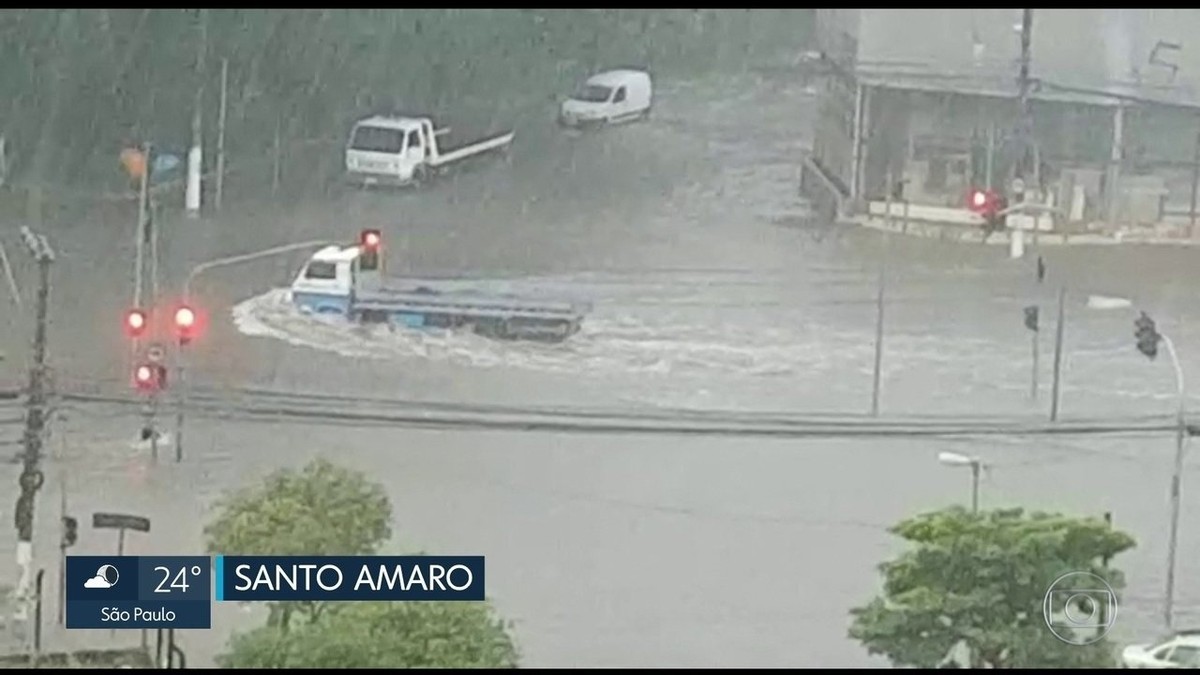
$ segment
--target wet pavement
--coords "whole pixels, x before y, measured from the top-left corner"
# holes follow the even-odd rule
[[[298,316],[275,291],[290,280],[303,256],[214,271],[192,287],[209,318],[208,333],[191,348],[194,378],[208,385],[531,406],[559,405],[865,412],[870,404],[878,277],[887,260],[882,410],[888,415],[951,414],[1043,415],[1048,406],[1056,290],[1068,287],[1062,416],[1097,418],[1170,412],[1174,381],[1165,357],[1151,364],[1133,349],[1133,309],[1089,310],[1089,295],[1125,297],[1154,315],[1179,346],[1185,371],[1200,369],[1197,251],[1116,247],[1045,248],[1048,279],[1036,285],[1032,255],[1014,262],[999,248],[910,239],[804,222],[796,188],[812,94],[775,74],[661,85],[654,120],[593,134],[561,135],[547,118],[522,121],[509,163],[484,161],[421,192],[350,194],[322,203],[200,221],[172,218],[164,226],[164,288],[175,288],[189,266],[210,258],[310,238],[352,239],[363,226],[384,231],[391,274],[470,273],[481,287],[587,298],[596,306],[580,334],[562,346],[497,343],[469,336],[367,330]],[[975,453],[994,465],[983,485],[984,506],[1015,504],[1094,515],[1107,511],[1138,538],[1139,548],[1118,561],[1131,578],[1117,626],[1124,638],[1154,633],[1161,593],[1172,438],[785,441],[429,431],[193,419],[186,462],[148,465],[145,450],[129,447],[137,422],[124,411],[79,411],[56,429],[76,453],[69,465],[72,512],[127,508],[164,522],[130,553],[196,552],[208,504],[222,490],[320,454],[363,469],[386,484],[396,506],[397,547],[488,555],[490,592],[516,625],[528,666],[879,666],[845,636],[849,607],[866,601],[878,586],[875,565],[898,549],[883,528],[912,513],[968,498],[970,475],[936,464],[939,450]],[[118,220],[58,224],[52,233],[62,253],[55,292],[52,359],[62,385],[125,384],[127,357],[118,322],[131,294],[127,229]],[[1196,471],[1189,465],[1180,560],[1180,607],[1200,610],[1194,529]],[[253,619],[235,608],[221,607],[214,632],[185,637],[201,665],[232,629]],[[1030,334],[1022,325],[1022,306],[1042,306],[1040,398],[1029,400]],[[53,541],[58,489],[50,485],[39,502],[41,541]],[[12,322],[7,377],[20,375],[22,322]],[[87,530],[78,552],[104,552],[111,543]],[[0,484],[15,485],[15,467],[0,472]],[[11,559],[10,543],[0,539],[0,557]]]

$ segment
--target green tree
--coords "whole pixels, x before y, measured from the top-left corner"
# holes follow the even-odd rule
[[[504,622],[497,618],[488,602],[316,603],[269,603],[270,613],[265,626],[233,637],[228,652],[217,659],[221,667],[252,668],[328,667],[332,668],[471,667],[490,668],[517,667],[518,652]],[[259,484],[234,491],[218,502],[216,518],[205,528],[208,553],[234,555],[374,555],[391,534],[391,505],[382,486],[369,481],[363,474],[318,459],[298,470],[279,470]]]
[[[262,484],[236,491],[217,502],[218,515],[205,529],[209,554],[242,555],[372,555],[391,535],[391,505],[383,486],[368,481],[362,473],[334,465],[326,460],[317,459],[298,470],[282,470],[268,476]]]
[[[295,625],[287,631],[275,626],[265,626],[234,637],[228,653],[218,658],[218,664],[225,668],[515,668],[518,664],[518,652],[504,622],[495,617],[488,603],[444,602],[382,603],[337,603],[316,622]]]
[[[267,477],[262,484],[237,490],[217,503],[218,516],[204,528],[208,553],[214,555],[372,555],[391,535],[391,505],[383,486],[368,481],[362,473],[336,466],[320,458],[298,470],[281,470]],[[315,617],[323,608],[323,603],[286,603],[270,605],[270,623],[286,628],[292,612],[297,610]]]
[[[937,668],[954,649],[965,649],[973,667],[1023,668],[1111,667],[1114,662],[1111,645],[1105,639],[1083,647],[1062,641],[1047,627],[1042,608],[1049,588],[1062,574],[1087,571],[1104,579],[1117,592],[1123,587],[1123,574],[1107,566],[1107,560],[1135,546],[1133,538],[1098,519],[1078,519],[1056,514],[1026,513],[1020,508],[975,514],[957,507],[906,519],[890,530],[915,546],[880,568],[884,576],[883,593],[865,606],[851,610],[853,621],[848,634],[862,643],[872,655],[884,655],[896,666]]]

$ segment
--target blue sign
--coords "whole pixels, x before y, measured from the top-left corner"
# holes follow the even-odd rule
[[[215,556],[216,601],[481,601],[485,599],[484,556],[364,556],[342,557],[302,556]]]
[[[66,628],[71,629],[159,629],[211,629],[212,570],[210,557],[205,556],[153,557],[149,556],[68,556],[66,560],[65,581],[65,598]]]
[[[179,156],[174,154],[153,152],[150,171],[150,175],[151,183],[157,184],[172,178],[172,174],[182,165],[182,160]]]

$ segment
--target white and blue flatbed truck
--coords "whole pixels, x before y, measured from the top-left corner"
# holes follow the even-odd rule
[[[383,323],[409,328],[466,329],[494,339],[560,342],[577,333],[591,306],[586,303],[532,299],[500,294],[488,294],[473,290],[438,289],[438,281],[386,279],[382,271],[382,252],[378,233],[367,231],[361,244],[346,247],[332,245],[317,251],[304,266],[291,286],[291,301],[305,313],[343,316],[360,323]]]

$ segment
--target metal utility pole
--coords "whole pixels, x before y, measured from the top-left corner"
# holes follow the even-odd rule
[[[1030,399],[1037,400],[1039,388],[1040,351],[1040,308],[1038,304],[1025,307],[1025,326],[1031,333],[1031,378]],[[1045,267],[1043,258],[1039,256],[1037,260],[1035,295],[1045,277]]]
[[[229,63],[227,58],[222,58],[221,63],[220,88],[220,101],[218,115],[217,140],[217,157],[216,180],[214,200],[215,209],[219,211],[222,207],[223,199],[223,188],[225,177],[225,137],[227,114],[228,69]]]
[[[978,460],[971,462],[972,480],[972,486],[971,505],[972,513],[978,513],[979,509],[979,492],[982,463]]]
[[[1187,436],[1186,413],[1186,396],[1184,376],[1175,347],[1169,337],[1160,333],[1161,339],[1165,345],[1175,371],[1177,390],[1177,416],[1176,447],[1170,492],[1171,509],[1164,609],[1164,623],[1169,630],[1173,627],[1173,612],[1175,588],[1176,559],[1181,500],[1181,487]]]
[[[1192,168],[1189,212],[1190,222],[1190,229],[1189,236],[1196,239],[1197,233],[1197,210],[1198,192],[1200,192],[1200,130],[1198,130],[1196,138]]]
[[[1020,41],[1020,54],[1018,80],[1019,104],[1019,119],[1017,131],[1016,160],[1014,167],[1014,177],[1025,179],[1026,161],[1028,157],[1032,140],[1033,124],[1031,101],[1030,97],[1032,85],[1030,74],[1033,19],[1033,9],[1022,9],[1022,15]]]
[[[879,269],[877,287],[877,318],[876,322],[873,379],[871,415],[877,417],[880,410],[881,380],[881,372],[883,352],[885,304],[887,269],[887,260],[889,253],[889,235],[884,232],[882,243],[882,255]]]
[[[1065,325],[1065,302],[1066,290],[1063,286],[1059,291],[1055,344],[1053,370],[1052,397],[1050,418],[1051,422],[1057,421],[1059,410],[1060,397],[1061,367]]]
[[[140,150],[142,154],[143,166],[139,181],[138,211],[135,238],[135,284],[133,306],[137,308],[142,308],[144,284],[145,260],[145,250],[148,237],[147,228],[149,197],[149,178],[151,158],[150,157],[151,147],[149,143],[143,143]]]
[[[20,489],[14,512],[14,522],[17,533],[16,561],[21,573],[16,591],[17,603],[14,615],[17,620],[26,621],[28,616],[32,578],[32,544],[36,493],[44,482],[44,475],[40,468],[42,449],[47,419],[46,348],[50,282],[50,267],[56,257],[45,236],[35,234],[26,226],[20,230],[25,245],[39,265],[39,283],[36,300],[33,364],[30,371],[25,430],[23,439],[24,449],[22,457],[23,468],[19,478]]]
[[[207,9],[199,9],[200,22],[197,57],[195,66],[197,82],[192,123],[192,146],[188,154],[185,205],[188,217],[195,218],[199,217],[201,208],[202,172],[203,164],[202,141],[202,110],[204,94],[204,81],[205,61],[207,57],[207,24],[208,18]]]

